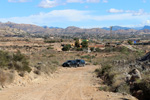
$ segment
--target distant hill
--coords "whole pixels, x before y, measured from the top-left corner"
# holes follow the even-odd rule
[[[131,27],[133,28],[129,27],[125,27],[117,26],[113,26],[112,30],[114,31],[121,30],[127,30],[132,29],[139,30],[150,29],[150,26],[138,27]],[[104,27],[101,29],[110,30],[110,28],[106,27]]]
[[[59,29],[61,27],[56,27],[50,26],[52,27],[45,26],[41,26],[44,28],[49,29],[47,28],[54,29]]]
[[[83,34],[81,33],[92,34],[96,34],[94,33],[99,34],[105,34],[109,33],[109,31],[102,29],[98,28],[86,29],[77,28],[79,27],[70,26],[64,29],[62,28],[55,27],[51,27],[43,26],[44,27],[28,24],[18,24],[10,22],[6,22],[8,23],[0,23],[0,28],[2,28],[6,27],[19,29],[28,32],[26,33],[39,34],[43,34],[41,35],[48,34],[74,34],[79,33]]]
[[[8,23],[0,23],[0,28],[7,27],[14,28],[18,29],[23,30],[29,33],[38,33],[36,34],[40,33],[39,34],[43,33],[47,33],[48,31],[49,30],[42,27],[34,25],[28,24],[18,24],[10,22],[6,22]]]
[[[135,27],[132,29],[138,30],[142,30],[143,27]]]
[[[110,34],[110,29],[105,27],[103,28],[94,28],[86,29],[73,26],[70,26],[64,29],[65,28],[54,27],[42,26],[42,27],[40,26],[28,24],[18,24],[10,22],[5,23],[1,23],[0,21],[0,29],[3,28],[9,28],[18,30],[18,32],[21,31],[23,33],[33,34],[42,35],[57,34],[57,35],[64,34],[74,34],[72,35],[77,34],[79,35],[82,34],[80,35],[87,34],[85,35],[89,34],[93,34],[91,35],[97,34],[101,35]],[[140,28],[134,29],[136,28],[132,28],[117,26],[113,26],[113,29],[112,27],[113,32],[111,33],[120,34],[132,34],[145,33],[149,33],[150,31],[150,26],[145,26],[142,28],[138,27]],[[141,30],[136,30],[138,29],[143,29]],[[6,34],[8,33],[7,31]]]
[[[132,28],[118,26],[113,26],[112,29],[113,31],[120,30],[127,30]],[[110,28],[109,28],[105,27],[101,29],[110,30]]]
[[[144,26],[142,30],[147,29],[149,29],[150,31],[150,26]]]

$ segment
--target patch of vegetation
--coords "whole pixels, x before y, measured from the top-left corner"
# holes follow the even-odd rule
[[[85,55],[80,57],[83,58],[90,59],[95,58],[95,56]]]
[[[71,47],[71,46],[72,45],[68,44],[66,45],[61,49],[64,51],[69,51]]]
[[[143,100],[149,100],[150,98],[150,78],[147,77],[143,79],[136,83],[136,86],[135,84],[134,89],[138,89],[141,90],[142,94],[143,95],[141,95]],[[133,95],[134,95],[134,94],[133,93]]]
[[[76,39],[75,43],[75,47],[79,48],[80,46],[79,39]]]
[[[99,63],[97,62],[93,62],[93,65],[99,65]]]
[[[3,87],[7,81],[7,83],[12,83],[14,79],[14,75],[11,71],[9,72],[5,72],[5,71],[1,69],[0,72],[0,85]]]
[[[93,51],[94,51],[94,47],[91,47],[90,50]]]
[[[54,49],[54,48],[50,46],[51,47],[47,47],[47,49]]]
[[[43,42],[48,43],[54,43],[59,42],[61,41],[55,40],[46,40]]]
[[[134,61],[134,60],[144,54],[142,53],[144,52],[140,51],[132,52],[127,50],[126,48],[121,48],[119,53],[118,53],[115,55],[113,55],[109,57],[104,57],[103,59],[99,60],[100,63],[102,67],[98,69],[95,70],[95,72],[99,78],[100,76],[102,80],[103,78],[104,84],[108,85],[107,86],[107,89],[103,88],[102,88],[103,90],[117,92],[130,94],[132,93],[131,90],[130,84],[126,83],[125,78],[126,78],[125,73],[129,72],[131,70],[128,66],[127,64],[132,61]],[[145,85],[145,89],[149,87],[148,85]],[[142,81],[137,81],[140,82]],[[142,82],[145,83],[147,82]],[[144,86],[143,84],[142,86]]]
[[[133,42],[130,40],[129,39],[128,44],[133,45]]]
[[[59,65],[59,62],[57,61],[53,61],[51,62],[57,65]]]
[[[29,63],[27,57],[24,55],[20,53],[22,52],[18,51],[16,52],[18,53],[14,53],[12,54],[7,52],[1,51],[0,52],[0,68],[5,69],[3,68],[10,69],[14,69],[18,71],[25,71],[30,72],[31,70],[30,66],[29,68]]]
[[[81,46],[82,44],[82,48],[87,48],[88,46],[88,41],[84,40],[83,42],[82,40]]]
[[[75,50],[78,51],[83,51],[83,48],[79,48],[79,47]]]
[[[110,91],[110,88],[107,86],[102,86],[98,88],[100,89],[98,90],[103,91]]]
[[[3,86],[5,81],[6,81],[6,76],[4,72],[0,70],[0,85]]]

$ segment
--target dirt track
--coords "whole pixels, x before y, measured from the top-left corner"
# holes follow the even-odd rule
[[[89,66],[89,65],[85,67],[73,68],[62,68],[60,72],[53,78],[51,78],[47,81],[43,81],[43,83],[26,85],[25,87],[16,86],[16,87],[9,88],[3,89],[5,90],[0,91],[0,100],[137,100],[133,98],[133,97],[125,95],[112,93],[108,92],[100,91],[98,91],[97,87],[99,86],[98,83],[99,79],[97,79],[94,75],[93,71],[98,67],[96,66]]]

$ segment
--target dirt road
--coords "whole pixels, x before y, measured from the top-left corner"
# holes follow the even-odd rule
[[[126,95],[112,93],[110,92],[98,91],[97,87],[99,87],[98,82],[100,81],[94,75],[93,71],[98,67],[96,66],[91,66],[89,65],[85,67],[73,68],[62,68],[60,72],[53,78],[51,78],[47,81],[43,81],[42,83],[36,84],[38,83],[27,85],[24,87],[17,86],[15,87],[7,88],[3,90],[0,91],[0,100],[136,100],[136,99],[130,96]]]

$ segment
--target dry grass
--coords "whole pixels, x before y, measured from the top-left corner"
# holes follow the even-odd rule
[[[93,60],[93,61],[101,64],[103,68],[96,70],[96,72],[98,75],[99,76],[104,80],[104,83],[108,85],[107,90],[109,86],[109,90],[111,91],[125,93],[130,93],[130,87],[127,83],[126,85],[125,77],[126,79],[126,73],[127,73],[131,70],[129,66],[128,67],[128,63],[132,62],[133,61],[137,58],[141,56],[142,54],[142,52],[138,51],[137,52],[127,51],[124,50],[123,52],[113,52],[112,54],[110,53],[111,56],[107,56],[107,54],[105,54],[103,58],[97,57],[95,58],[98,58]],[[117,61],[117,64],[114,63],[114,61]],[[98,59],[99,58],[101,59]]]
[[[14,80],[14,74],[11,72],[7,72],[0,70],[0,84],[3,88],[5,85],[5,84],[9,84],[13,82]]]
[[[2,71],[0,71],[0,85],[3,87],[6,81],[6,77],[7,78],[4,72]]]

